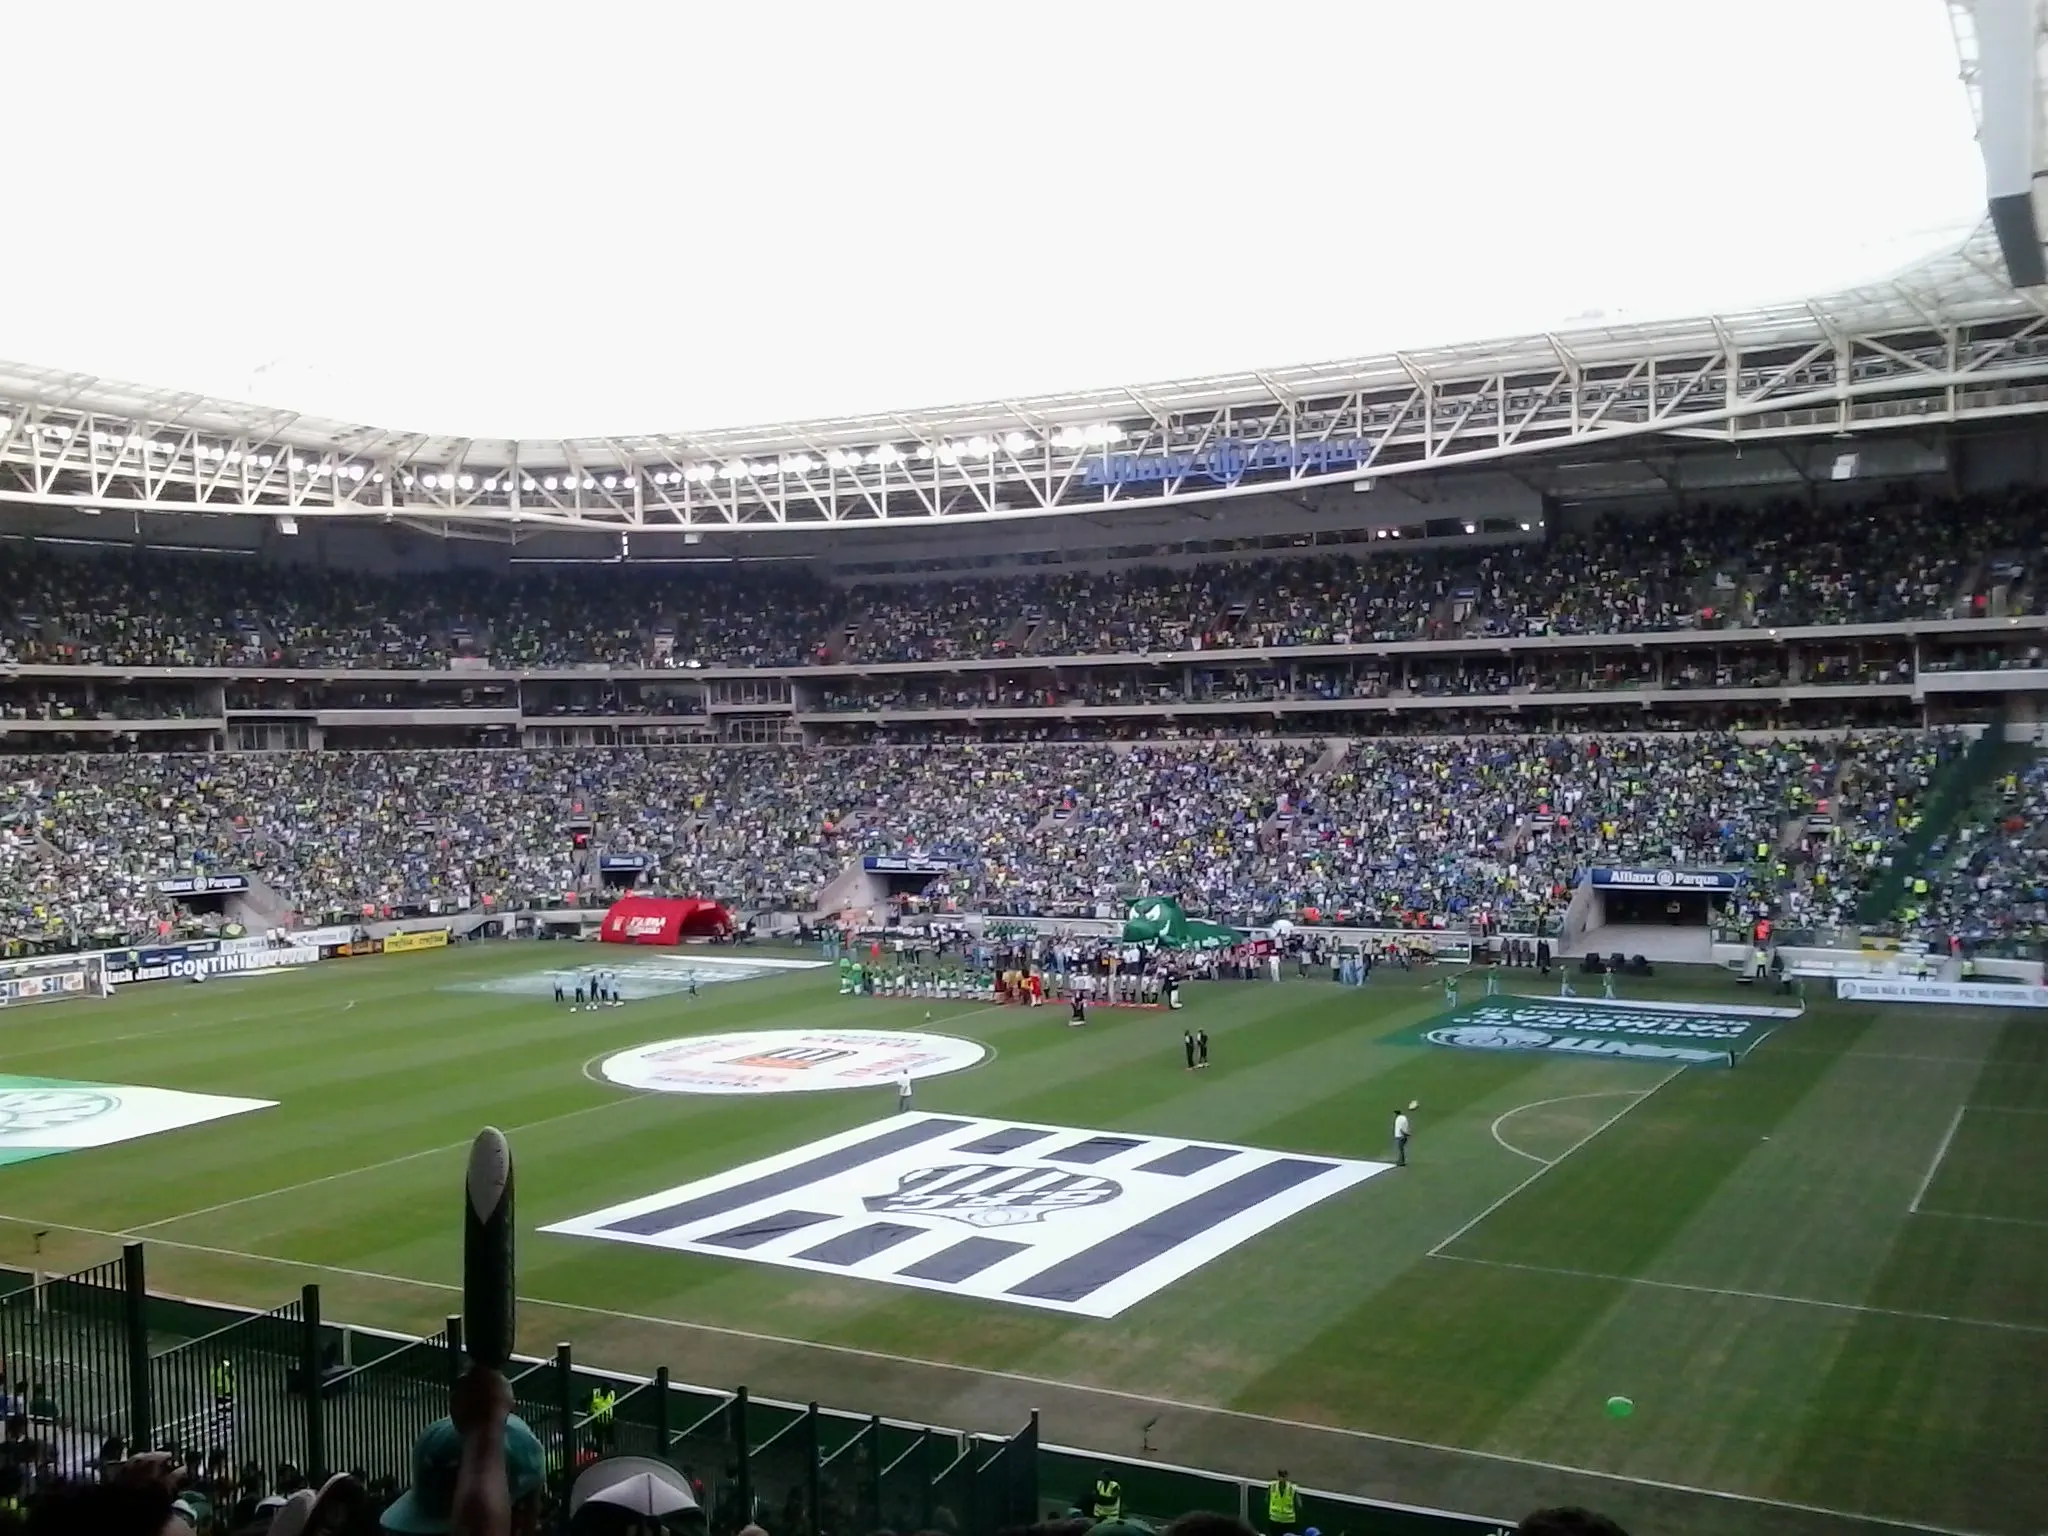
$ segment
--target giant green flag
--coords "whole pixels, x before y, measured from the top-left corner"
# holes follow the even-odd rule
[[[1132,943],[1153,943],[1172,949],[1224,947],[1239,941],[1240,936],[1234,928],[1188,917],[1178,903],[1168,898],[1146,897],[1133,902],[1128,911],[1123,933],[1124,941]]]

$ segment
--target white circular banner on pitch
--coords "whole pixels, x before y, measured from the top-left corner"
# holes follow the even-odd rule
[[[599,1071],[612,1083],[644,1091],[716,1095],[769,1094],[830,1090],[892,1084],[906,1072],[913,1080],[942,1075],[974,1066],[986,1056],[986,1049],[974,1040],[933,1034],[867,1030],[781,1030],[732,1032],[675,1039],[636,1048],[605,1059]]]

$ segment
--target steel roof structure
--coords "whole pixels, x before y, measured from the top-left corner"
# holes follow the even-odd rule
[[[1963,244],[1884,281],[1808,301],[1698,319],[1578,330],[1339,362],[929,410],[700,433],[539,441],[442,437],[332,421],[81,375],[0,363],[0,503],[81,509],[398,521],[437,533],[510,537],[522,528],[654,534],[972,523],[1207,501],[1261,491],[1377,479],[1655,441],[1744,445],[2048,411],[2048,297],[2011,286],[1989,221]]]
[[[1988,211],[2009,280],[2020,288],[2048,286],[2048,261],[2041,236],[2048,226],[2048,79],[2048,5],[2042,0],[1947,0],[1948,14],[1985,169]]]

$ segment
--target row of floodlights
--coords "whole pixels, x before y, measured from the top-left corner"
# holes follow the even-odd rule
[[[797,453],[760,461],[740,460],[650,471],[650,479],[658,486],[810,474],[820,469],[884,468],[910,461],[949,464],[993,460],[999,452],[1016,458],[1040,446],[1040,439],[1022,431],[996,437],[980,436],[905,449],[886,443],[867,450],[830,449],[819,455]],[[596,475],[567,473],[519,476],[522,490],[547,492],[631,488],[633,473]],[[399,476],[403,487],[470,492],[480,484],[488,494],[509,489],[513,477],[430,471]],[[359,463],[333,463],[290,455],[286,465],[291,474],[308,478],[382,482],[384,474]],[[1054,448],[1073,451],[1124,441],[1126,430],[1112,423],[1060,428],[1047,439]],[[128,450],[168,458],[177,452],[179,445],[139,434],[122,435],[98,430],[89,433],[94,448]],[[201,443],[193,450],[198,461],[271,470],[277,462],[276,455]],[[72,435],[60,425],[44,424],[40,430],[45,440],[63,440]],[[0,434],[12,430],[13,419],[0,414]]]

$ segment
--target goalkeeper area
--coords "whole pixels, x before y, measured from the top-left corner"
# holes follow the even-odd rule
[[[1621,997],[1568,1008],[1534,971],[1502,972],[1498,999],[1470,972],[1454,1009],[1437,970],[1380,967],[1362,988],[1318,978],[1191,983],[1183,1010],[1069,1012],[960,998],[848,996],[811,951],[639,953],[506,944],[316,963],[265,978],[136,985],[83,1009],[9,1007],[0,1022],[0,1074],[19,1125],[0,1122],[0,1264],[56,1274],[107,1263],[140,1240],[154,1290],[274,1310],[317,1281],[328,1320],[429,1336],[460,1306],[460,1188],[469,1140],[487,1122],[507,1130],[517,1157],[521,1350],[540,1357],[573,1340],[579,1363],[936,1425],[1007,1434],[1035,1408],[1049,1442],[1261,1479],[1281,1468],[1318,1489],[1509,1520],[1541,1504],[1581,1503],[1665,1536],[1918,1531],[2033,1536],[2048,1475],[2048,1040],[2039,1012],[1812,1000],[1797,1018],[1757,1014],[1767,998],[1718,975],[1620,982]],[[603,965],[635,978],[627,1007],[568,1011],[548,977]],[[56,968],[6,977],[39,997],[94,990]],[[1409,1111],[1408,1167],[1393,1167],[1392,1119]],[[1208,1066],[1188,1064],[1183,1031],[1209,1036]]]
[[[0,962],[0,1008],[104,997],[108,990],[105,956],[96,953],[14,959]]]

